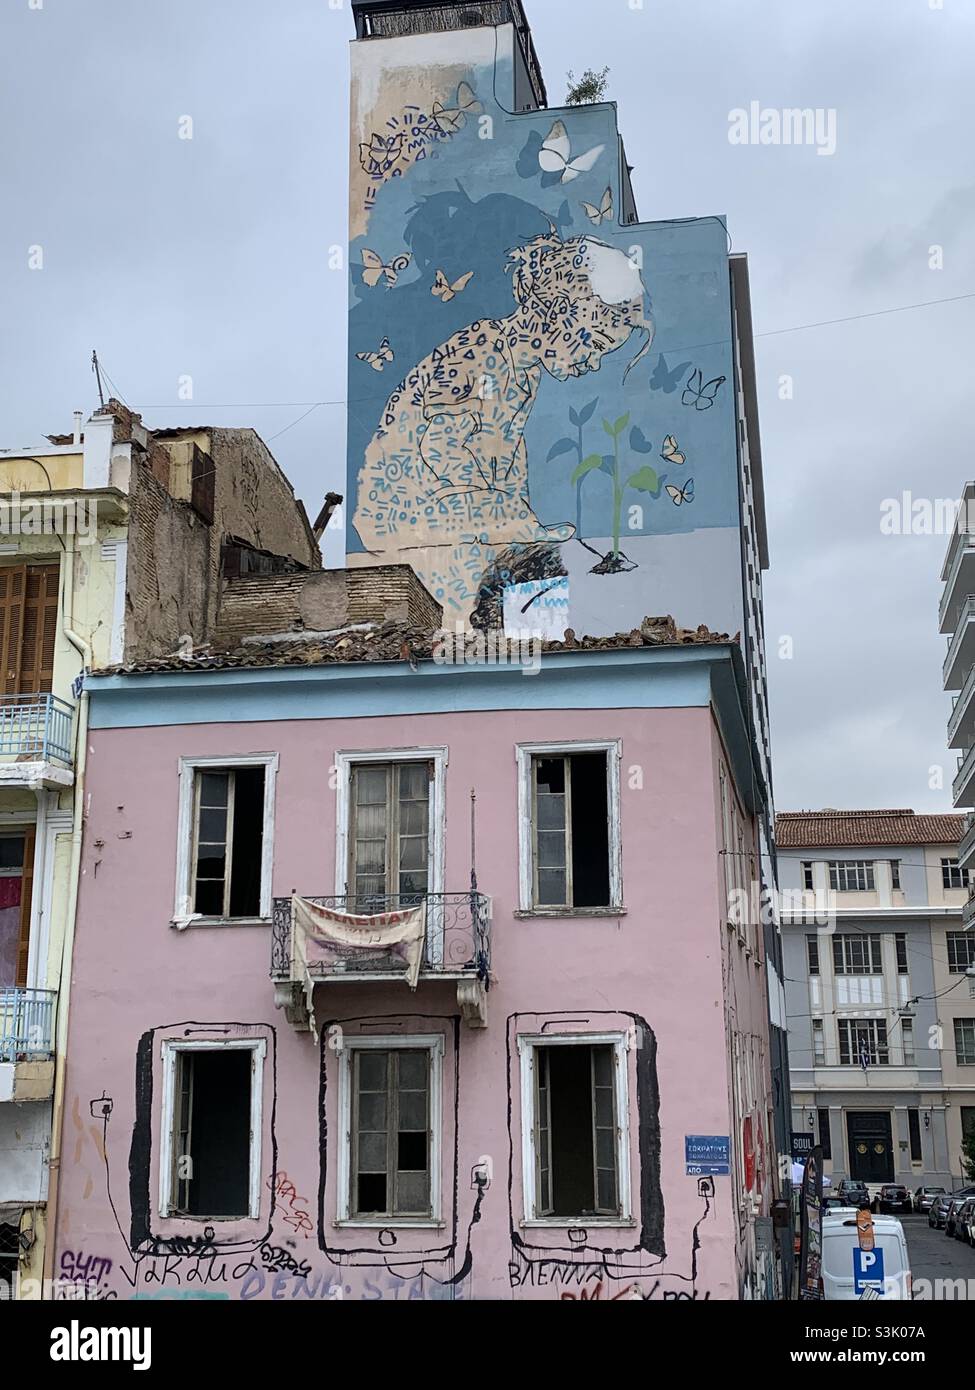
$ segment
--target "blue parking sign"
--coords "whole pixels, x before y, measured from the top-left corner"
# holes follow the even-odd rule
[[[865,1250],[853,1246],[854,1294],[858,1295],[868,1288],[876,1288],[881,1295],[884,1291],[884,1250],[878,1246],[871,1250]]]

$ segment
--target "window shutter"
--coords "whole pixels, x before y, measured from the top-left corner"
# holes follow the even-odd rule
[[[214,462],[211,456],[194,444],[192,458],[191,483],[191,506],[206,524],[212,524],[214,519],[215,495],[215,485]]]
[[[36,828],[32,825],[25,828],[24,835],[23,861],[20,912],[20,931],[16,972],[16,983],[21,986],[26,986],[28,976],[29,944]]]
[[[24,594],[26,579],[26,565],[0,567],[0,694],[19,694],[21,650],[24,619]]]
[[[58,607],[59,565],[28,566],[26,576],[26,595],[24,607],[20,670],[20,693],[46,693],[52,690],[55,648],[58,629]]]

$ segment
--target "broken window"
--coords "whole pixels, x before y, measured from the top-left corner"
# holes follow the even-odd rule
[[[569,754],[542,754],[531,757],[533,906],[577,908],[612,906],[611,893],[607,754],[603,752],[584,752]]]
[[[351,1176],[349,1210],[352,1217],[432,1217],[431,1178],[432,1137],[431,1092],[432,1051],[428,1048],[356,1048],[352,1048]]]
[[[395,899],[400,906],[416,902],[428,892],[430,865],[430,804],[434,765],[426,759],[400,762],[352,764],[351,777],[348,891],[360,899]]]
[[[619,1064],[613,1044],[589,1045],[573,1044],[534,1047],[534,1134],[535,1178],[534,1217],[578,1218],[621,1215],[618,1163],[618,1118],[616,1112],[616,1068]]]
[[[197,769],[195,780],[193,911],[202,915],[224,918],[260,917],[265,786],[265,768],[260,766],[222,769]]]
[[[252,1094],[255,1066],[254,1048],[217,1046],[175,1050],[173,1117],[171,1141],[171,1214],[205,1218],[248,1217],[251,1205]]]

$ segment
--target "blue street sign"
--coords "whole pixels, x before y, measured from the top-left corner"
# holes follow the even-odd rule
[[[710,1175],[730,1175],[730,1142],[728,1136],[712,1135],[685,1135],[685,1153],[686,1173],[693,1176]]]
[[[867,1288],[877,1288],[882,1295],[884,1287],[884,1250],[878,1246],[872,1250],[864,1250],[854,1246],[852,1251],[853,1259],[854,1295],[860,1295]]]

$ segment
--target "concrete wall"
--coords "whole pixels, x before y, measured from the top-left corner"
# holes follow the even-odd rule
[[[736,1298],[747,1271],[753,1215],[768,1211],[770,1157],[767,1142],[749,1192],[744,1168],[745,1111],[767,1114],[770,1084],[760,1056],[743,1054],[740,1039],[764,1032],[764,975],[728,934],[715,807],[721,749],[709,709],[553,709],[316,720],[308,703],[302,720],[94,730],[70,1039],[68,1114],[82,1117],[61,1179],[57,1259],[82,1252],[109,1263],[104,1285],[124,1298],[170,1290],[182,1297],[427,1297],[611,1298],[628,1291],[654,1298]],[[294,1031],[272,1004],[268,927],[172,928],[177,829],[177,769],[179,756],[278,752],[273,892],[328,893],[335,883],[336,795],[328,783],[336,752],[404,746],[447,746],[445,889],[464,891],[470,878],[469,792],[476,787],[478,886],[493,897],[492,974],[486,1029],[461,1025],[453,984],[422,981],[413,995],[402,982],[324,984],[316,995],[322,1044]],[[630,1078],[629,1155],[636,1198],[635,1223],[584,1232],[523,1227],[517,1035],[546,1026],[584,1032],[639,1024],[627,1063]],[[327,1043],[330,1019],[350,1034],[378,1027],[440,1032],[446,1037],[443,1173],[446,1224],[442,1229],[348,1230],[336,1227],[336,1053]],[[179,1254],[179,1234],[201,1237],[200,1224],[159,1218],[159,1039],[189,1028],[199,1036],[265,1036],[270,1050],[261,1171],[261,1220],[220,1224],[202,1253]],[[626,913],[600,918],[518,918],[517,742],[619,738],[621,743],[622,882]],[[730,1134],[735,1176],[713,1178],[713,1196],[685,1171],[686,1134]],[[486,1156],[494,1176],[480,1200],[472,1186],[471,1171]]]
[[[352,43],[349,371],[348,504],[350,565],[408,559],[452,620],[488,625],[497,614],[481,611],[483,590],[563,576],[564,622],[581,634],[629,630],[648,613],[672,612],[679,625],[731,632],[743,630],[738,464],[727,234],[720,217],[625,225],[616,108],[608,104],[512,114],[517,105],[511,26]]]

